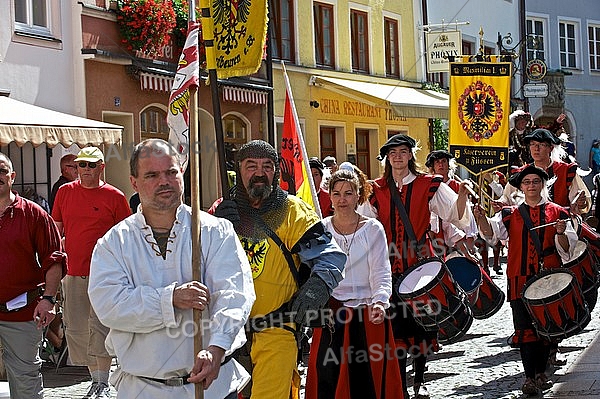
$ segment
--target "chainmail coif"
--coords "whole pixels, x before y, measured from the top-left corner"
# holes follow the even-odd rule
[[[235,225],[235,229],[238,234],[246,238],[251,242],[256,243],[266,239],[268,235],[260,225],[256,223],[257,218],[262,219],[269,228],[274,232],[277,230],[284,220],[288,212],[288,193],[279,187],[279,180],[280,170],[277,152],[271,145],[264,141],[260,140],[253,140],[241,147],[236,155],[236,173],[238,177],[236,180],[236,185],[231,190],[230,198],[234,199],[238,206],[240,221]],[[267,158],[273,160],[275,167],[275,171],[273,181],[271,186],[272,190],[268,198],[262,201],[260,208],[255,208],[251,206],[248,194],[240,176],[240,162],[248,158],[252,158],[256,159]]]

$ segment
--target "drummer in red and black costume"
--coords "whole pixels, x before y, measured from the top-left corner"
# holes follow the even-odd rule
[[[512,237],[509,244],[507,273],[508,287],[508,300],[511,304],[515,332],[512,338],[512,344],[519,347],[526,379],[521,391],[526,395],[536,395],[541,390],[548,389],[553,385],[544,372],[550,355],[550,341],[539,337],[522,299],[522,293],[525,283],[541,271],[540,264],[546,269],[561,267],[561,260],[565,263],[571,260],[577,239],[577,235],[571,224],[566,222],[570,217],[564,207],[548,201],[548,194],[546,186],[548,175],[544,170],[533,165],[528,165],[510,179],[509,183],[523,192],[525,199],[521,205],[505,207],[492,218],[486,218],[484,209],[477,205],[473,211],[482,236],[492,244]],[[552,222],[556,224],[535,230],[541,244],[541,257],[537,250],[531,232],[527,227],[523,214],[528,215],[533,226],[537,226]]]
[[[533,165],[543,169],[551,179],[556,176],[556,180],[549,189],[549,198],[555,203],[564,207],[570,207],[572,213],[579,214],[588,213],[591,203],[591,195],[585,184],[577,172],[577,163],[566,163],[560,160],[564,152],[560,140],[553,133],[546,129],[540,128],[523,137],[523,141],[528,147],[533,159]],[[512,205],[519,202],[514,199],[515,188],[507,183],[501,201],[506,205]],[[526,166],[516,169],[515,173],[523,170]]]
[[[528,148],[533,160],[532,164],[544,170],[550,178],[557,177],[550,187],[548,197],[551,201],[569,210],[574,221],[579,227],[575,229],[580,237],[588,240],[593,248],[595,247],[594,241],[600,243],[600,238],[589,225],[582,222],[579,215],[588,212],[591,204],[591,195],[585,184],[577,172],[577,163],[566,163],[561,160],[565,152],[558,137],[549,130],[540,127],[523,137],[523,141]],[[501,200],[506,205],[519,204],[521,200],[515,194],[517,189],[507,183]],[[559,352],[557,343],[553,343],[550,359],[552,365],[561,366],[565,364],[567,360],[559,358]],[[526,165],[515,171],[520,172]]]
[[[419,257],[424,258],[430,257],[433,252],[428,234],[431,212],[461,228],[466,228],[472,217],[470,209],[467,205],[467,195],[466,182],[461,183],[458,195],[442,181],[441,176],[426,175],[419,172],[415,159],[416,141],[407,135],[399,134],[390,138],[380,149],[380,159],[384,160],[385,168],[383,176],[374,181],[371,202],[378,219],[384,225],[391,255],[392,275],[396,279],[419,261]],[[391,300],[393,310],[392,323],[397,347],[405,348],[413,357],[415,398],[429,398],[427,390],[424,384],[424,374],[427,354],[437,349],[437,331],[427,331],[416,322],[408,306],[404,306],[394,290]],[[417,242],[410,238],[392,197],[392,193],[397,193],[406,211]],[[406,356],[398,356],[404,387],[406,387]]]

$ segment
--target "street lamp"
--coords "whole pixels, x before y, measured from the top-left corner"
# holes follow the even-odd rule
[[[521,46],[525,44],[530,44],[529,48],[532,48],[534,52],[538,50],[539,40],[537,35],[529,34],[524,36],[518,43],[513,46],[511,46],[514,40],[510,32],[503,36],[498,32],[498,38],[497,45],[501,56],[511,56],[510,60],[515,59],[520,55],[523,50]],[[532,42],[528,42],[529,39]],[[509,59],[503,59],[507,61]]]
[[[500,61],[512,62],[515,73],[520,72],[521,74],[521,91],[523,86],[526,82],[526,74],[520,69],[524,69],[527,62],[526,50],[530,47],[533,51],[533,58],[535,58],[540,41],[537,35],[529,34],[524,36],[513,46],[514,40],[510,32],[503,36],[498,31],[498,37],[497,44],[500,54]],[[526,96],[524,99],[524,110],[529,112],[529,102]],[[520,58],[520,62],[516,61]]]

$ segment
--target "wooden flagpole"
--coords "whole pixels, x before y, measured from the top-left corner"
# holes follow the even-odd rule
[[[213,115],[216,138],[219,174],[221,182],[222,194],[223,199],[229,199],[229,188],[227,171],[226,166],[224,138],[218,86],[218,82],[216,62],[216,54],[214,44],[214,22],[211,15],[210,0],[200,0],[202,19],[202,33],[206,54],[206,59],[209,76],[209,84],[211,88],[211,92],[213,111]]]
[[[198,87],[194,85],[190,86],[189,123],[190,134],[189,157],[190,177],[191,181],[190,188],[192,215],[191,219],[192,245],[192,280],[202,282],[201,263],[201,227],[200,212],[201,208],[200,199],[200,165],[198,127]],[[202,311],[198,309],[193,309],[193,321],[195,326],[193,359],[195,364],[197,354],[203,349]],[[188,17],[190,21],[196,22],[195,7],[195,0],[189,0],[189,13]],[[195,385],[195,399],[204,399],[204,391],[203,384],[199,383]]]

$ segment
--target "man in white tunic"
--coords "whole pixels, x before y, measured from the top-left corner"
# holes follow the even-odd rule
[[[230,221],[201,212],[201,265],[192,265],[191,209],[182,203],[183,173],[174,148],[161,139],[148,139],[135,147],[130,163],[132,187],[140,194],[141,206],[136,213],[115,226],[98,241],[92,256],[89,290],[90,300],[101,322],[111,329],[105,344],[109,352],[118,358],[119,367],[111,377],[111,383],[118,389],[118,398],[156,399],[169,398],[194,398],[194,384],[203,383],[206,399],[237,398],[237,392],[248,382],[249,374],[229,356],[245,342],[244,326],[255,298],[250,266]],[[195,355],[193,343],[194,332],[193,309],[205,310],[203,341],[206,349]],[[192,281],[192,267],[201,267],[201,281]]]

